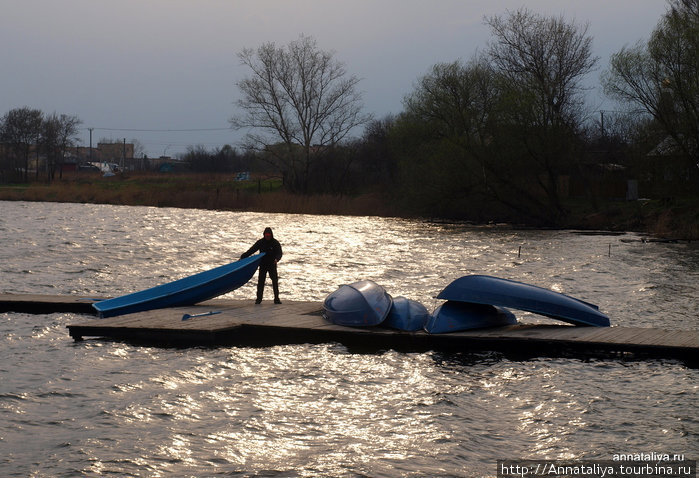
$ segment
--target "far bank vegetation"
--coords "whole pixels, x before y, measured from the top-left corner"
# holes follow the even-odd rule
[[[480,53],[468,60],[433,64],[404,97],[403,112],[377,119],[363,114],[358,81],[332,53],[320,49],[314,39],[303,36],[283,47],[271,42],[238,54],[250,74],[238,83],[241,94],[231,125],[249,132],[243,145],[210,150],[194,145],[176,161],[181,171],[143,173],[129,170],[111,178],[86,179],[77,173],[55,180],[80,123],[77,118],[26,110],[23,115],[14,110],[2,117],[0,159],[0,198],[76,201],[289,212],[375,214],[448,218],[478,222],[507,222],[537,227],[587,227],[636,229],[691,238],[699,235],[699,0],[672,0],[647,41],[620,49],[602,71],[601,86],[615,105],[614,110],[594,111],[587,106],[585,80],[599,68],[587,27],[560,16],[545,17],[526,9],[484,19],[492,38]],[[30,155],[43,156],[45,173],[31,175]],[[47,183],[38,188],[28,184],[32,179]]]

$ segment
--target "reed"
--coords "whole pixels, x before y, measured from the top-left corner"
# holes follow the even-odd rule
[[[280,179],[264,179],[240,182],[231,180],[230,176],[220,175],[192,174],[166,176],[149,174],[104,178],[98,175],[81,175],[77,177],[58,180],[49,184],[37,182],[16,186],[0,186],[0,200],[15,200],[134,205],[148,206],[290,213],[353,215],[371,215],[394,216],[395,212],[378,193],[353,196],[325,194],[307,195],[295,194],[284,191]]]
[[[284,190],[279,178],[256,179],[249,181],[233,181],[230,175],[198,174],[170,174],[143,173],[105,178],[98,174],[81,173],[67,176],[50,184],[39,182],[17,185],[0,185],[0,200],[12,200],[93,203],[224,210],[329,215],[376,216],[412,216],[406,211],[400,209],[382,194],[365,194],[353,196],[326,194],[293,194]],[[661,200],[628,202],[611,201],[601,205],[598,211],[590,211],[589,205],[580,200],[571,199],[571,212],[568,223],[564,227],[574,228],[642,231],[659,237],[692,240],[699,240],[699,199],[674,200],[670,205]]]

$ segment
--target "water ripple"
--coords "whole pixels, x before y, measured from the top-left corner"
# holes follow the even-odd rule
[[[98,340],[73,343],[64,326],[82,318],[73,314],[30,315],[4,312],[0,317],[0,466],[6,476],[405,476],[495,476],[496,459],[534,457],[542,458],[609,459],[611,453],[659,451],[699,456],[699,421],[695,414],[699,372],[672,361],[635,362],[561,359],[511,360],[495,353],[406,353],[356,354],[337,344],[241,348],[159,349]],[[283,297],[292,300],[320,300],[342,283],[371,277],[395,295],[403,295],[435,308],[435,296],[447,282],[467,273],[500,275],[569,293],[600,305],[616,325],[697,329],[696,304],[699,297],[699,250],[691,245],[641,243],[636,236],[586,236],[566,231],[527,231],[380,218],[354,218],[20,202],[2,204],[0,235],[18,246],[0,248],[4,293],[49,293],[103,296],[138,290],[236,259],[270,225],[286,251],[280,266]],[[254,284],[248,284],[228,296],[247,299],[254,295]],[[521,314],[521,321],[543,320],[531,314]]]

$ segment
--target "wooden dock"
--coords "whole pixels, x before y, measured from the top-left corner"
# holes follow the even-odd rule
[[[96,301],[105,299],[106,297],[73,296],[59,295],[19,294],[0,294],[0,312],[16,312],[34,314],[38,314],[59,313],[63,312],[83,314],[95,314],[95,311],[91,304]]]
[[[322,317],[322,304],[318,302],[286,301],[281,305],[274,305],[270,300],[256,306],[252,300],[230,300],[216,299],[193,306],[162,309],[104,319],[88,318],[67,326],[70,336],[78,341],[88,337],[99,337],[152,345],[197,346],[233,345],[244,346],[264,346],[281,344],[338,342],[360,350],[438,350],[467,352],[476,351],[497,351],[518,356],[623,356],[649,358],[676,358],[696,364],[699,359],[699,331],[688,331],[619,327],[579,327],[568,325],[518,325],[434,335],[423,332],[405,332],[381,327],[359,328],[334,325]],[[0,311],[32,312],[31,303],[36,313],[64,311],[79,313],[93,313],[90,298],[77,298],[62,296],[10,296],[0,294]],[[182,321],[185,313],[194,316]]]

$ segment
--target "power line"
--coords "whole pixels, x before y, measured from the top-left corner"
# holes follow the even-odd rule
[[[124,128],[113,128],[96,127],[92,128],[83,128],[85,129],[89,129],[105,131],[116,131],[139,132],[191,132],[214,131],[230,131],[232,128],[203,128],[181,129],[146,129]]]

